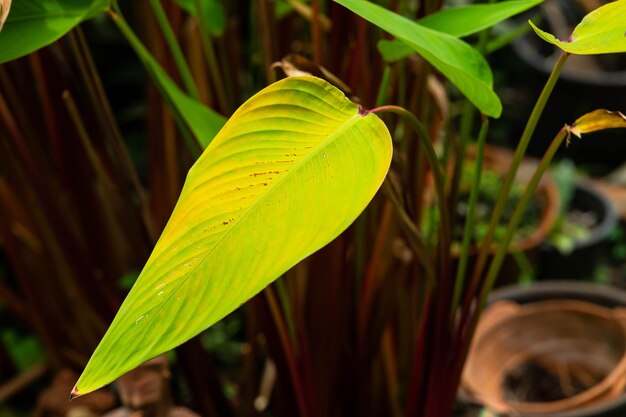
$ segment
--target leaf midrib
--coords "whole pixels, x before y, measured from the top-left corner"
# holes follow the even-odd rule
[[[59,18],[79,18],[87,14],[87,11],[76,10],[68,13],[61,12],[49,14],[50,13],[43,13],[25,16],[20,16],[12,17],[11,20],[6,22],[7,24],[27,21],[30,20],[42,20],[50,18],[52,19]]]
[[[185,283],[187,279],[206,259],[221,243],[225,239],[235,230],[248,215],[270,195],[295,172],[303,165],[317,155],[320,150],[355,123],[362,117],[357,113],[349,119],[325,140],[316,145],[307,155],[303,157],[287,172],[273,183],[266,192],[261,195],[258,199],[243,212],[241,216],[233,225],[230,229],[225,232],[223,236],[218,239],[213,246],[184,277],[180,285],[175,289],[177,289]],[[172,293],[168,299],[173,295]]]

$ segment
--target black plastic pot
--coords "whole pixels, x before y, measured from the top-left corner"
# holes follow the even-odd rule
[[[540,270],[539,275],[540,279],[557,279],[580,280],[590,279],[599,263],[604,259],[608,243],[608,237],[610,233],[616,226],[618,221],[616,211],[611,202],[589,181],[578,181],[575,186],[574,194],[570,203],[570,209],[586,212],[592,212],[597,220],[596,224],[592,227],[586,239],[575,243],[573,251],[566,255],[562,254],[547,241],[540,246]]]
[[[530,286],[523,287],[518,285],[507,287],[494,291],[490,297],[490,303],[506,300],[513,301],[519,304],[524,304],[557,299],[576,300],[585,301],[609,308],[620,307],[626,307],[626,292],[612,287],[572,281],[547,281],[543,282],[537,282]],[[596,405],[590,405],[580,409],[564,412],[550,413],[548,417],[626,417],[626,393],[616,398]]]

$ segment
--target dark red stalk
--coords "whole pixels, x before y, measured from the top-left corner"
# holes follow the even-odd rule
[[[423,301],[423,308],[419,315],[415,352],[413,358],[413,362],[410,374],[409,385],[407,393],[407,416],[411,417],[418,416],[420,405],[427,401],[426,395],[429,387],[424,385],[425,380],[424,375],[427,374],[429,366],[429,330],[432,317],[432,292],[426,288]]]
[[[383,250],[388,243],[388,234],[393,212],[393,207],[390,203],[386,203],[383,210],[379,227],[376,235],[375,244],[371,254],[370,262],[366,270],[361,289],[359,308],[359,337],[360,343],[365,343],[366,330],[368,325],[371,305],[377,286],[376,277],[379,270],[379,266]]]
[[[319,0],[311,0],[311,8],[312,12],[311,21],[311,35],[313,46],[313,60],[317,66],[324,65],[323,61],[322,52],[322,46],[321,29],[319,20],[320,12]]]
[[[91,86],[93,92],[90,96],[93,101],[93,105],[100,114],[101,127],[108,133],[107,147],[115,157],[111,159],[114,165],[113,171],[119,176],[119,182],[129,181],[136,196],[139,200],[140,213],[142,224],[147,234],[149,244],[155,242],[158,236],[154,226],[149,206],[149,201],[126,147],[103,86],[82,30],[78,27],[71,33],[70,41],[76,40],[76,44],[72,43],[75,56],[85,84]],[[125,193],[130,202],[134,196],[130,196],[130,193]]]
[[[296,359],[293,348],[290,342],[286,325],[283,319],[281,311],[272,287],[270,286],[265,289],[263,293],[267,301],[274,324],[276,328],[289,370],[294,392],[299,410],[298,415],[304,417],[308,417],[309,415],[304,389],[303,389],[301,377],[299,373]]]

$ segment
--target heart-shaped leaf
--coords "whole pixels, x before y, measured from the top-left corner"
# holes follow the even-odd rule
[[[372,199],[385,177],[391,161],[392,147],[390,135],[382,121],[376,115],[363,113],[337,89],[321,79],[309,76],[287,78],[262,90],[238,109],[189,172],[177,205],[151,256],[76,385],[74,396],[91,392],[153,357],[171,349],[199,333],[241,305],[302,259],[324,246],[349,226]]]
[[[626,52],[626,0],[618,0],[602,6],[587,14],[575,28],[569,40],[561,41],[553,35],[540,29],[530,21],[529,22],[536,34],[547,42],[555,45],[565,52],[584,55]]]
[[[493,26],[542,2],[544,0],[510,0],[495,3],[454,6],[429,15],[416,21],[417,23],[428,28],[449,34],[456,37],[463,37],[471,35]],[[379,42],[378,47],[385,60],[391,62],[404,58],[414,53],[412,49],[397,39],[391,41],[383,40]]]
[[[492,117],[500,117],[502,107],[499,99],[493,90],[493,81],[491,71],[486,61],[478,51],[466,43],[453,36],[421,26],[412,21],[373,3],[363,0],[334,0],[337,2],[399,39],[429,62],[449,79],[469,100],[485,114]]]
[[[12,5],[11,11],[0,34],[0,63],[6,62],[28,54],[55,41],[64,35],[81,22],[100,13],[109,7],[109,0],[15,0]]]

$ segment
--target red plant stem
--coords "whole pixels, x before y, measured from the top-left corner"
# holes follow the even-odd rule
[[[366,271],[362,286],[359,307],[359,338],[360,343],[365,342],[366,331],[369,320],[369,315],[371,303],[376,289],[376,275],[378,271],[381,257],[385,246],[393,212],[393,207],[391,203],[387,202],[384,207],[380,224],[376,237],[375,243],[370,262]]]
[[[299,411],[298,415],[304,417],[309,417],[307,406],[306,399],[298,369],[294,352],[290,344],[288,332],[272,287],[265,288],[264,294],[267,300],[273,320],[275,324],[288,366],[293,385],[293,389],[296,397],[296,401],[298,405]]]
[[[266,80],[268,84],[273,83],[274,71],[271,67],[271,65],[274,59],[274,46],[275,46],[273,34],[274,34],[273,18],[273,8],[270,9],[268,0],[258,0],[257,2],[259,14],[258,19],[259,19],[260,41],[262,48],[263,63],[265,68]]]
[[[313,44],[313,59],[316,65],[323,65],[322,58],[322,50],[321,29],[319,19],[320,13],[319,0],[311,0],[311,8],[312,12],[311,21],[311,36]]]
[[[417,416],[419,406],[426,398],[424,390],[428,388],[424,386],[424,380],[423,375],[427,374],[426,365],[428,364],[427,357],[429,351],[427,344],[428,326],[431,316],[431,305],[432,299],[430,289],[427,288],[424,295],[424,305],[419,318],[418,324],[416,346],[412,367],[410,375],[409,386],[407,398],[407,416]]]
[[[367,46],[367,30],[369,26],[368,22],[366,20],[359,18],[358,21],[357,44],[358,54],[357,68],[355,68],[358,74],[359,86],[362,92],[362,97],[365,103],[371,103],[372,97],[372,91],[369,72],[362,69],[371,67]]]
[[[138,197],[141,211],[141,218],[151,242],[155,242],[158,236],[153,223],[147,196],[126,147],[103,86],[82,30],[78,27],[70,34],[69,38],[73,46],[80,71],[85,78],[85,84],[92,85],[95,91],[93,97],[95,106],[103,113],[104,126],[109,132],[112,146],[114,146],[117,155],[126,176],[130,181],[134,191]],[[76,37],[76,44],[74,47],[75,39]]]

